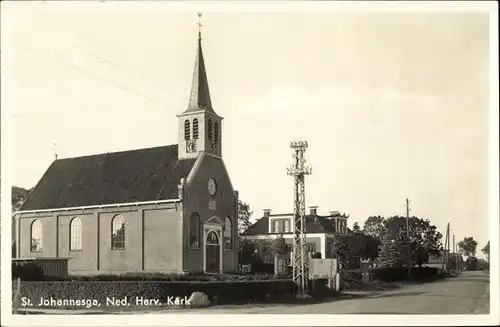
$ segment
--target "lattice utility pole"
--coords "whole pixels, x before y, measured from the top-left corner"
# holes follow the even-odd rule
[[[287,174],[293,176],[294,180],[294,231],[293,254],[293,281],[297,284],[298,292],[297,297],[304,297],[306,294],[307,280],[305,242],[305,237],[306,233],[305,226],[305,175],[311,174],[312,170],[311,168],[306,166],[306,161],[304,157],[304,153],[308,145],[306,141],[293,141],[290,145],[294,152],[294,164],[287,168]]]

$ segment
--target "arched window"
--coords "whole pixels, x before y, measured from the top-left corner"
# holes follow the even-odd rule
[[[219,238],[215,231],[211,231],[207,236],[207,241],[206,239],[207,245],[219,245]]]
[[[190,122],[189,120],[185,120],[184,125],[184,139],[186,140],[190,140]]]
[[[124,218],[120,215],[118,215],[113,218],[112,223],[112,249],[125,249],[125,223]]]
[[[219,126],[218,122],[215,122],[214,125],[214,140],[217,142],[219,139]]]
[[[208,121],[208,128],[207,126],[208,134],[208,139],[211,140],[212,140],[212,122],[210,118]]]
[[[232,249],[232,223],[230,218],[228,217],[225,218],[224,237],[224,248],[227,249]]]
[[[200,219],[197,213],[193,213],[190,217],[190,244],[191,248],[200,248]]]
[[[193,121],[193,139],[198,139],[199,137],[199,126],[198,119],[195,118]]]
[[[82,250],[82,225],[81,220],[77,217],[76,217],[71,220],[70,225],[70,250],[75,251]]]
[[[41,252],[43,249],[43,229],[40,220],[34,220],[31,226],[31,252]]]

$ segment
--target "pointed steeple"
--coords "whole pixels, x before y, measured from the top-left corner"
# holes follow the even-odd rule
[[[185,112],[191,112],[203,110],[209,111],[215,113],[212,107],[208,83],[202,48],[201,39],[201,24],[202,23],[198,22],[198,45],[196,55],[195,65],[188,108]],[[201,12],[197,14],[201,19]]]

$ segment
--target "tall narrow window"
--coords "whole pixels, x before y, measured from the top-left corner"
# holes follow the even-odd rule
[[[31,252],[41,252],[43,249],[43,229],[40,220],[34,220],[31,226]]]
[[[211,140],[212,140],[212,122],[210,118],[208,121],[207,129],[208,131],[208,139]]]
[[[70,225],[70,250],[75,251],[83,250],[82,249],[82,225],[81,220],[77,217],[76,217],[71,220]]]
[[[224,239],[224,248],[227,249],[232,249],[232,223],[230,218],[226,216],[225,220]]]
[[[273,221],[272,225],[273,229],[273,233],[278,233],[279,231],[279,221],[275,220],[276,221]]]
[[[197,213],[193,213],[190,217],[190,244],[191,248],[200,248],[200,219]]]
[[[214,125],[214,140],[217,142],[219,139],[219,126],[218,122],[215,122]]]
[[[199,126],[198,119],[195,118],[193,121],[193,139],[198,139],[199,137]]]
[[[190,122],[189,120],[185,120],[184,125],[184,139],[186,140],[190,140]]]
[[[290,232],[289,220],[287,219],[285,220],[284,221],[284,232],[286,233]]]
[[[124,218],[120,215],[118,215],[113,218],[112,223],[112,249],[125,249],[125,223]]]

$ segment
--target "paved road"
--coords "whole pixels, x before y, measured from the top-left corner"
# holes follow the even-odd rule
[[[341,299],[336,301],[317,304],[245,308],[218,308],[202,310],[197,310],[196,313],[216,313],[239,314],[243,313],[256,314],[380,314],[489,314],[489,274],[481,271],[474,272],[463,272],[460,276],[425,284],[406,286],[397,290],[376,295],[364,295],[354,296],[349,299]]]

